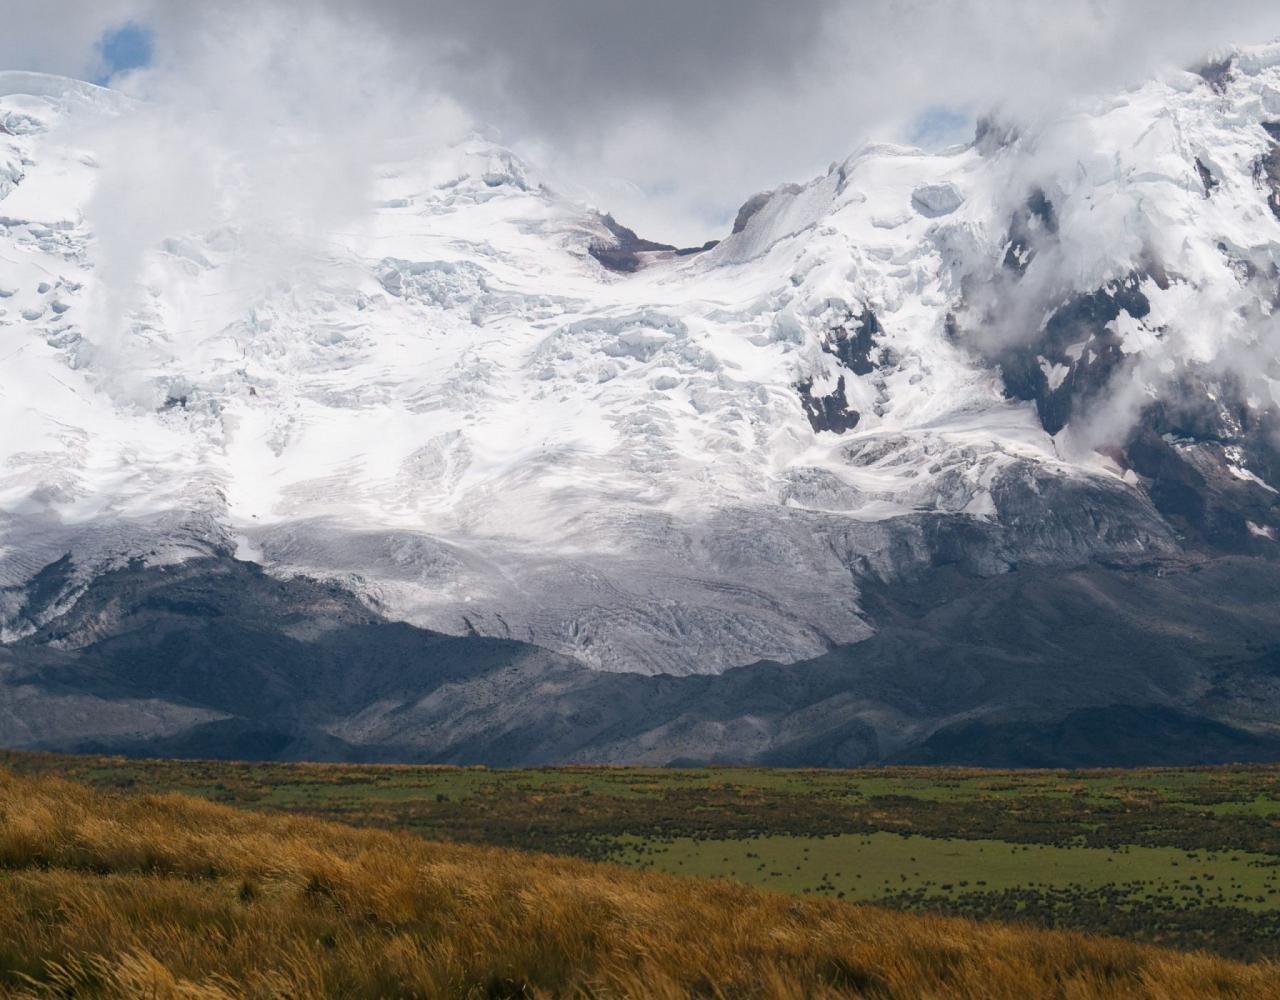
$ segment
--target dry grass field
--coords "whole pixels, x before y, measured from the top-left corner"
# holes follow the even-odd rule
[[[1072,933],[893,912],[826,899],[799,899],[728,882],[691,879],[497,848],[428,842],[406,833],[359,829],[311,818],[250,813],[184,796],[106,793],[54,777],[22,777],[0,770],[0,991],[10,997],[822,997],[1129,998],[1280,997],[1280,968]]]
[[[729,879],[806,898],[822,897],[910,912],[995,920],[1117,936],[1185,951],[1206,950],[1237,960],[1280,959],[1280,768],[1274,765],[1079,771],[1000,771],[949,768],[819,769],[582,767],[507,770],[467,767],[136,759],[0,751],[0,765],[20,775],[66,777],[107,792],[177,792],[252,811],[299,814],[346,824],[410,832],[426,840],[468,843],[605,861],[674,874]]]

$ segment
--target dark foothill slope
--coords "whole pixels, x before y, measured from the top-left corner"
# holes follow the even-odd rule
[[[1273,735],[1258,735],[1207,718],[1159,706],[1116,705],[1074,710],[1062,718],[1048,721],[978,721],[957,723],[934,734],[922,744],[899,755],[898,762],[922,765],[945,764],[990,767],[1060,767],[1065,762],[1080,767],[1208,765],[1230,763],[1276,761],[1280,752],[1280,739]]]
[[[0,648],[0,675],[5,696],[24,691],[24,719],[15,720],[9,704],[0,713],[0,742],[49,747],[111,747],[136,752],[193,752],[215,756],[354,758],[360,753],[327,733],[323,727],[374,702],[398,703],[464,678],[521,664],[533,669],[561,662],[554,654],[511,640],[443,635],[381,618],[340,587],[303,578],[274,580],[253,564],[215,557],[158,567],[133,566],[98,577],[71,610],[26,639]],[[70,696],[137,706],[137,733],[96,732],[92,713],[60,711],[55,700]],[[202,710],[202,720],[188,729],[162,736],[148,732],[148,702]],[[43,713],[32,691],[45,694],[50,709]]]
[[[69,613],[29,639],[0,649],[0,699],[22,694],[26,715],[19,726],[10,703],[0,711],[0,741],[8,746],[169,756],[519,764],[574,761],[721,762],[848,766],[889,761],[1038,765],[1179,763],[1280,758],[1280,734],[1273,721],[1280,706],[1280,568],[1261,559],[1226,559],[1125,568],[1026,569],[987,578],[944,567],[911,581],[868,587],[864,596],[879,630],[872,638],[800,664],[759,663],[714,676],[675,677],[604,673],[517,641],[445,636],[383,619],[338,587],[304,579],[274,580],[250,564],[211,558],[177,567],[123,570],[100,577]],[[65,711],[67,697],[133,708],[133,727],[95,730],[93,713]],[[205,716],[161,732],[154,729],[159,704],[205,710]]]

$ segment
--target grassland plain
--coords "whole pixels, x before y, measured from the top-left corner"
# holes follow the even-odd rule
[[[361,829],[303,816],[253,813],[178,794],[106,793],[55,777],[21,777],[0,770],[0,995],[15,998],[85,997],[220,1000],[243,997],[594,997],[777,997],[1132,998],[1280,997],[1280,968],[1269,962],[1244,964],[1204,953],[1186,954],[1104,937],[898,912],[826,899],[796,899],[727,880],[692,879],[484,846],[429,842],[406,832]]]
[[[1018,921],[1047,928],[1077,928],[1246,959],[1280,958],[1280,768],[1267,766],[1080,772],[901,769],[854,771],[751,769],[560,768],[539,770],[146,760],[14,753],[0,755],[0,763],[26,775],[59,774],[104,789],[182,792],[250,809],[302,813],[357,824],[409,831],[431,839],[523,848],[676,873],[734,880],[809,897],[830,897],[910,911]]]

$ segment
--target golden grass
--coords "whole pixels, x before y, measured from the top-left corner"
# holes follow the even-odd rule
[[[902,914],[828,901],[801,901],[728,883],[698,881],[497,849],[425,842],[410,835],[357,829],[310,819],[245,813],[183,796],[111,796],[53,778],[22,779],[0,770],[0,994],[13,997],[92,996],[170,998],[285,997],[801,997],[1130,998],[1280,997],[1276,965],[1243,965],[1203,954],[1180,954],[1111,939]]]

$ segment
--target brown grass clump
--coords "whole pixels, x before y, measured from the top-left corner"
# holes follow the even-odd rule
[[[1277,969],[1073,934],[907,915],[829,901],[801,901],[729,883],[698,881],[497,849],[429,843],[406,834],[356,829],[310,819],[245,813],[179,795],[114,797],[53,778],[22,779],[0,770],[0,994],[12,997],[226,998],[231,997],[808,997],[1131,998],[1280,997]]]

